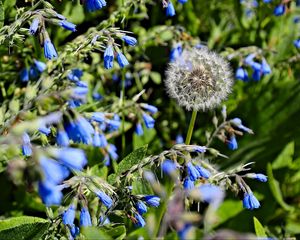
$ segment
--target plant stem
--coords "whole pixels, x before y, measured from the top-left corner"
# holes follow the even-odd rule
[[[122,69],[122,94],[121,98],[122,104],[122,123],[121,127],[122,137],[122,154],[124,158],[125,152],[125,139],[126,141],[125,136],[125,115],[124,111],[125,99],[125,69]]]
[[[189,126],[187,135],[185,143],[187,145],[189,145],[191,140],[192,135],[195,123],[195,122],[197,115],[197,111],[195,110],[193,110],[192,115]]]

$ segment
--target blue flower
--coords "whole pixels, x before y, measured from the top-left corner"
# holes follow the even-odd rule
[[[104,67],[107,69],[111,69],[113,67],[114,53],[113,46],[110,44],[109,44],[106,49],[104,53]]]
[[[83,227],[87,227],[92,226],[92,224],[90,214],[87,208],[88,207],[84,207],[81,209],[80,216],[80,226]]]
[[[78,227],[74,225],[73,224],[70,230],[71,234],[73,238],[76,238],[77,235],[79,235],[80,231],[79,227]]]
[[[136,134],[140,136],[141,135],[143,135],[144,131],[143,133],[143,129],[141,123],[138,122],[136,125],[135,130]]]
[[[39,22],[40,22],[39,18],[34,18],[30,26],[30,27],[29,31],[31,35],[34,35],[36,33],[39,26]]]
[[[298,39],[294,41],[294,46],[298,49],[300,49],[300,39]]]
[[[259,173],[258,174],[254,174],[254,177],[253,178],[261,182],[267,182],[268,180],[266,175]]]
[[[147,128],[154,128],[155,120],[149,115],[145,113],[142,114],[143,118],[143,119]]]
[[[269,65],[265,59],[263,57],[262,62],[262,70],[263,74],[270,74],[271,73],[271,69]]]
[[[139,214],[141,215],[147,212],[147,207],[143,201],[137,201],[136,206],[136,208]]]
[[[256,55],[257,54],[254,53],[250,54],[246,57],[244,61],[246,63],[244,64],[251,65],[253,63],[253,59],[254,59]]]
[[[94,112],[91,118],[91,120],[101,123],[105,121],[105,117],[103,113],[99,112],[95,112],[95,114]]]
[[[43,202],[46,206],[56,205],[60,205],[63,195],[60,187],[48,181],[44,182],[45,181],[40,181],[38,185],[39,189],[38,188],[39,194]]]
[[[87,160],[84,152],[82,149],[70,148],[60,148],[62,149],[58,149],[54,150],[55,157],[63,164],[68,167],[75,170],[82,170],[85,165],[87,164]]]
[[[100,93],[96,92],[93,92],[92,96],[94,100],[98,100],[97,101],[102,99],[103,97]]]
[[[158,111],[157,107],[154,106],[149,104],[141,104],[142,109],[143,108],[152,114],[154,114]]]
[[[106,6],[106,1],[104,0],[86,0],[85,2],[87,10],[91,12],[94,11],[98,10]]]
[[[77,31],[76,30],[76,25],[72,23],[65,20],[63,20],[59,22],[59,25],[64,28],[73,32]]]
[[[296,16],[295,18],[294,16],[293,22],[295,23],[299,23],[300,21],[300,16]]]
[[[41,73],[46,69],[46,64],[40,61],[34,59],[34,65],[37,70]]]
[[[40,165],[44,175],[44,182],[50,182],[54,184],[58,184],[62,182],[64,179],[68,177],[70,172],[69,171],[66,167],[54,160],[49,158],[43,157],[41,157],[40,160]]]
[[[244,81],[248,81],[249,77],[248,79],[248,75],[247,70],[246,70],[241,67],[240,66],[237,70],[235,75],[236,79],[238,79]]]
[[[30,66],[29,73],[30,79],[35,79],[39,77],[39,73],[35,66]]]
[[[101,142],[99,132],[96,131],[93,138],[93,146],[98,147],[102,146],[101,145]]]
[[[281,4],[280,4],[276,6],[273,13],[274,13],[275,16],[280,16],[284,14],[285,12],[285,5]]]
[[[70,73],[67,76],[70,81],[76,82],[80,81],[81,78],[83,74],[83,71],[80,69],[72,69]]]
[[[168,159],[164,160],[164,161],[161,166],[164,173],[168,174],[169,175],[175,174],[173,173],[177,171],[177,167],[175,163],[172,161]]]
[[[120,52],[118,52],[117,56],[117,60],[121,68],[123,68],[127,65],[129,64],[129,63],[125,56]]]
[[[232,135],[227,143],[227,145],[230,150],[234,150],[238,149],[238,145],[236,139],[234,135]]]
[[[269,3],[273,0],[263,0],[264,3]]]
[[[224,193],[222,189],[220,187],[209,184],[204,184],[199,187],[200,194],[200,198],[205,202],[213,204],[217,204],[221,202],[222,201],[224,197]]]
[[[174,62],[177,58],[179,58],[182,53],[182,45],[181,43],[177,43],[174,48],[171,49],[170,56],[169,55],[170,62]]]
[[[252,76],[253,80],[258,81],[261,79],[262,75],[262,74],[261,70],[254,70]]]
[[[60,146],[65,147],[69,146],[69,138],[67,134],[64,130],[58,130],[56,138],[57,144]]]
[[[170,16],[171,17],[175,16],[175,10],[173,5],[171,1],[169,0],[168,5],[166,9],[166,16]]]
[[[72,89],[71,92],[70,97],[76,99],[85,99],[88,92],[88,88],[86,87],[76,87]]]
[[[231,123],[237,127],[245,132],[252,134],[253,134],[253,131],[249,128],[245,127],[242,123],[241,119],[239,118],[235,118],[229,121],[231,122]]]
[[[29,80],[29,72],[27,68],[24,68],[20,73],[20,80],[23,82],[28,82]]]
[[[69,225],[72,226],[74,222],[76,210],[76,208],[74,204],[73,204],[63,213],[62,220],[65,225]]]
[[[180,144],[184,143],[184,140],[182,135],[180,134],[179,133],[176,137],[176,141],[175,139],[176,143],[176,144]]]
[[[199,172],[197,170],[194,165],[190,162],[188,163],[187,164],[187,168],[188,174],[190,178],[192,181],[196,181],[200,176]]]
[[[147,204],[150,206],[157,207],[160,205],[160,198],[154,195],[147,195],[149,196],[144,196],[143,199],[146,203]]]
[[[41,125],[38,129],[40,133],[41,133],[47,136],[51,133],[51,131],[50,127],[42,126]]]
[[[186,178],[185,179],[183,183],[183,185],[184,189],[189,190],[193,189],[194,187],[194,182],[188,177]]]
[[[109,144],[107,149],[110,156],[113,160],[117,160],[118,158],[119,157],[117,153],[117,149],[115,145],[111,144]]]
[[[58,55],[55,48],[50,39],[46,39],[44,42],[44,54],[45,58],[49,59],[50,60],[54,58],[57,58],[58,56]]]
[[[192,225],[190,224],[185,224],[182,229],[181,229],[177,232],[179,239],[180,240],[188,240],[189,234],[188,236],[190,229],[191,231]]]
[[[210,176],[211,175],[209,171],[206,169],[198,165],[195,166],[195,167],[197,170],[200,176],[206,179],[208,179]]]
[[[22,154],[25,156],[31,156],[32,152],[30,140],[30,137],[29,136],[25,131],[22,136]]]
[[[75,142],[81,143],[88,144],[92,143],[92,135],[94,132],[94,130],[91,124],[83,117],[78,117],[76,120],[69,123],[65,125],[65,129],[70,139],[71,139]]]
[[[99,190],[94,194],[96,194],[103,204],[108,208],[110,208],[112,205],[113,201],[108,195],[103,192]]]
[[[178,0],[179,3],[183,4],[187,2],[189,0]]]
[[[108,217],[105,217],[105,220],[103,216],[100,216],[99,221],[102,225],[106,225],[111,223]]]
[[[136,215],[135,213],[136,225],[136,226],[140,227],[144,227],[146,223],[142,216],[141,215],[137,213]]]
[[[100,147],[105,147],[109,144],[108,143],[104,134],[100,134]]]
[[[127,44],[131,46],[135,46],[137,42],[137,39],[133,37],[125,35],[125,36],[122,37],[122,40],[126,42]]]
[[[253,194],[252,192],[250,193],[245,193],[243,201],[243,206],[244,208],[252,210],[260,207],[260,203],[259,202]]]

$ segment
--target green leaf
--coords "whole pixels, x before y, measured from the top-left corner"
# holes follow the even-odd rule
[[[293,142],[289,142],[278,156],[274,162],[272,163],[272,167],[273,169],[277,169],[290,166],[292,163],[294,152],[294,142],[292,141]]]
[[[0,221],[0,239],[2,240],[21,239],[25,240],[26,239],[31,240],[40,239],[44,234],[47,230],[48,227],[50,223],[46,220],[41,218],[28,216],[23,216],[21,217],[16,217]]]
[[[114,239],[106,233],[106,232],[101,229],[97,227],[84,227],[81,232],[85,237],[86,240],[104,239],[107,240]]]
[[[161,77],[160,73],[156,72],[151,72],[150,75],[150,77],[154,83],[159,84],[161,84]]]
[[[149,142],[153,141],[156,135],[156,130],[154,129],[150,129],[144,128],[144,134],[140,136],[139,136],[136,134],[133,135],[133,145],[134,149],[137,149],[145,145],[151,143]]]
[[[293,207],[290,206],[284,202],[280,187],[278,182],[274,177],[272,170],[272,167],[270,163],[269,162],[267,168],[268,178],[269,186],[272,193],[275,199],[280,206],[287,211],[293,211]]]
[[[4,9],[2,0],[0,0],[0,28],[3,27],[4,23]]]
[[[120,225],[114,224],[115,225],[107,226],[103,226],[103,231],[108,235],[114,239],[117,240],[115,239],[120,239],[120,240],[125,238],[126,234],[126,229],[124,225]]]
[[[243,208],[241,203],[239,202],[241,201],[231,200],[225,200],[221,205],[217,211],[218,221],[217,221],[215,226],[222,224],[227,221],[239,214],[239,213],[243,211]]]
[[[146,145],[142,147],[135,150],[128,155],[118,164],[118,169],[117,167],[116,173],[109,175],[108,180],[109,183],[112,184],[116,181],[117,176],[119,176],[126,172],[127,171],[134,165],[141,161],[145,156],[148,148],[148,145]]]
[[[265,232],[264,227],[262,225],[256,217],[253,217],[254,225],[255,230],[257,238],[258,237],[267,237],[266,233]]]
[[[138,163],[145,157],[148,147],[148,145],[146,145],[132,152],[123,159],[118,165],[117,175],[123,173],[127,171],[134,165]]]

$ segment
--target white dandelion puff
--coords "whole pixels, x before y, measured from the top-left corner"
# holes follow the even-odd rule
[[[177,100],[179,105],[185,107],[188,111],[193,110],[205,110],[212,109],[218,106],[222,101],[226,99],[228,95],[231,91],[233,82],[232,77],[232,73],[228,62],[220,56],[214,52],[210,51],[206,48],[197,49],[196,48],[189,50],[184,50],[181,56],[174,62],[170,63],[166,72],[166,76],[165,83],[169,96]]]

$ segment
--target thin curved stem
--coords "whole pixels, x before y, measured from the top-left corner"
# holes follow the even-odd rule
[[[196,118],[197,116],[197,111],[195,110],[193,110],[192,115],[189,126],[187,135],[185,143],[187,145],[189,145],[192,137],[194,127]]]

